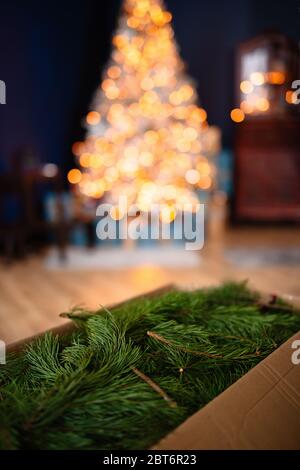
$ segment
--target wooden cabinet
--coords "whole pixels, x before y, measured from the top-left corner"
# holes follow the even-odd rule
[[[300,127],[299,120],[294,118],[287,119],[261,119],[242,123],[236,128],[235,175],[235,218],[241,221],[300,221]]]
[[[260,36],[240,46],[237,57],[237,99],[240,108],[245,114],[245,119],[235,126],[235,177],[234,216],[237,221],[263,221],[267,222],[292,221],[300,221],[300,106],[293,98],[291,86],[294,79],[300,78],[299,65],[299,46],[281,35],[272,33]]]

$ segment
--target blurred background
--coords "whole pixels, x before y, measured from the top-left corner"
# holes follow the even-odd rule
[[[111,41],[118,22],[122,1],[118,0],[98,0],[51,2],[4,0],[1,4],[0,27],[0,80],[6,84],[5,97],[0,108],[0,338],[10,342],[57,325],[60,321],[59,313],[79,304],[94,308],[101,304],[111,304],[170,283],[189,288],[215,284],[226,279],[248,280],[251,285],[264,291],[300,295],[300,110],[293,82],[300,79],[300,14],[298,1],[245,0],[235,1],[166,0],[165,5],[172,15],[172,24],[181,57],[187,66],[187,72],[195,81],[201,107],[206,111],[208,123],[220,131],[221,141],[213,162],[214,182],[201,197],[206,205],[206,230],[204,248],[196,254],[159,242],[159,251],[149,253],[145,248],[124,243],[100,243],[95,234],[94,205],[85,200],[84,210],[78,210],[78,200],[67,178],[77,161],[73,144],[85,138],[84,120],[90,110],[90,103],[112,51]]]

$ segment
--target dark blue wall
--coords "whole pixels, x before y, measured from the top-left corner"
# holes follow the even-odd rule
[[[42,161],[53,161],[67,168],[72,165],[71,143],[82,136],[80,124],[81,116],[86,113],[94,89],[99,81],[101,70],[109,55],[111,35],[117,18],[120,0],[63,0],[59,1],[47,0],[41,1],[2,0],[0,7],[0,79],[5,81],[7,86],[7,105],[0,105],[0,168],[7,166],[12,153],[21,146],[31,145]],[[267,28],[274,27],[299,40],[300,34],[300,5],[298,0],[239,0],[167,0],[167,4],[174,17],[174,28],[183,58],[188,64],[189,73],[197,80],[201,102],[208,112],[209,121],[222,127],[225,144],[230,146],[232,135],[232,125],[228,116],[233,104],[233,74],[234,50],[237,44]]]

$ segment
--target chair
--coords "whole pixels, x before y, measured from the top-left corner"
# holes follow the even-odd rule
[[[20,177],[10,173],[8,174],[0,174],[0,243],[1,243],[6,261],[10,261],[15,255],[24,256],[26,252],[26,241],[28,233],[28,228],[26,218],[25,200],[24,187]]]

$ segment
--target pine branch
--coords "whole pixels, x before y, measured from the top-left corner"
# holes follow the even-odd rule
[[[142,449],[150,446],[233,383],[300,328],[300,316],[297,311],[275,310],[266,306],[262,311],[259,305],[260,295],[247,289],[246,283],[238,284],[229,283],[219,287],[188,292],[170,292],[153,298],[133,300],[111,311],[104,309],[93,311],[82,309],[70,313],[80,326],[73,334],[62,337],[45,334],[19,354],[9,354],[6,365],[0,367],[0,449]],[[276,305],[282,305],[281,299],[276,299]]]
[[[132,368],[132,371],[139,377],[143,380],[166,401],[167,401],[170,406],[174,408],[175,407],[177,407],[177,403],[171,399],[163,389],[155,382],[153,380],[138,369],[136,368]]]
[[[152,338],[153,338],[158,341],[167,345],[175,348],[181,351],[191,354],[199,356],[203,356],[211,358],[221,358],[224,356],[214,354],[206,353],[208,352],[195,351],[185,347],[176,345],[170,341],[160,335],[156,333],[151,331],[147,331],[147,335]]]

